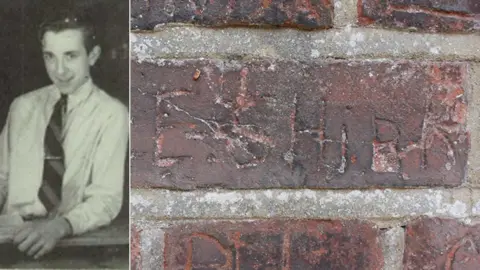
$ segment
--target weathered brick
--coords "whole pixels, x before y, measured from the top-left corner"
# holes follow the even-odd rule
[[[130,265],[133,270],[141,269],[141,254],[140,239],[140,233],[137,229],[135,225],[132,225],[131,228],[131,239],[130,237],[131,242],[130,247],[131,257],[131,261]]]
[[[226,270],[243,269],[290,269],[294,270],[307,269],[382,269],[383,263],[383,256],[379,240],[379,232],[368,223],[353,221],[252,221],[250,222],[210,222],[176,226],[166,230],[165,251],[165,269],[222,269]]]
[[[217,186],[233,188],[298,187],[320,187],[343,188],[366,187],[451,186],[460,185],[464,176],[469,141],[463,120],[467,103],[463,88],[465,64],[403,61],[399,62],[335,61],[310,64],[277,61],[229,62],[204,60],[200,61],[166,61],[159,65],[132,63],[132,118],[133,150],[144,153],[133,158],[133,185],[137,187],[162,187],[186,189]],[[192,78],[197,69],[202,71],[197,81]]]
[[[480,2],[477,0],[466,0],[464,1],[450,0],[358,0],[358,8],[359,16],[358,20],[361,25],[366,25],[375,24],[388,27],[407,29],[418,29],[423,31],[436,32],[465,32],[478,31],[480,28]]]
[[[152,162],[154,157],[153,144],[155,129],[156,109],[156,99],[139,91],[138,89],[132,86],[131,97],[131,125],[134,130],[135,135],[131,137],[131,174],[132,179],[140,179],[145,183],[154,183],[157,176],[153,170]],[[137,82],[145,80],[141,72],[131,73],[131,79],[133,86]]]
[[[153,29],[156,25],[175,22],[182,23],[191,23],[216,27],[229,26],[273,26],[288,27],[308,29],[320,29],[332,27],[333,21],[333,6],[330,0],[244,0],[240,1],[230,0],[162,0],[154,1],[146,0],[132,0],[132,21],[131,26],[135,29]]]
[[[405,269],[410,269],[414,270],[421,269],[440,269],[453,270],[457,269],[468,270],[475,270],[479,269],[480,261],[480,255],[479,251],[480,245],[480,225],[472,226],[465,225],[456,220],[434,219],[422,219],[407,226],[406,237],[406,247],[404,260],[405,264]]]

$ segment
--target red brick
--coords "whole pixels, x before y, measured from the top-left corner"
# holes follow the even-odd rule
[[[332,27],[333,21],[333,6],[331,0],[230,0],[160,0],[156,1],[132,0],[132,28],[137,29],[152,30],[157,24],[174,23],[191,23],[215,27],[232,26],[263,26],[270,27],[274,26],[299,28],[304,29],[323,29]]]
[[[141,256],[140,252],[141,248],[140,243],[140,233],[137,229],[135,225],[131,225],[131,242],[130,246],[131,258],[131,269],[135,270],[140,269],[141,269]]]
[[[399,28],[403,29],[414,28],[424,31],[433,32],[467,32],[478,31],[480,28],[480,2],[477,0],[466,0],[464,1],[450,0],[358,0],[359,24],[366,25],[374,24],[387,27]]]
[[[454,270],[458,269],[467,270],[478,270],[480,265],[480,225],[472,226],[465,225],[455,220],[441,219],[422,219],[406,227],[406,247],[404,260],[405,264],[405,269],[417,270],[418,269],[437,269]]]
[[[434,186],[455,186],[462,183],[469,146],[469,137],[465,130],[465,112],[468,106],[462,90],[465,74],[465,65],[456,63],[445,63],[337,61],[306,65],[293,62],[269,62],[257,61],[233,64],[206,60],[165,62],[163,66],[132,63],[132,147],[137,156],[132,159],[133,185],[137,187],[162,187],[186,189],[215,186],[233,188],[297,187],[330,188]],[[197,69],[203,72],[197,81],[191,77]]]
[[[165,248],[165,270],[190,269],[222,269],[226,270],[245,269],[289,269],[293,270],[314,269],[363,269],[376,270],[382,269],[383,263],[383,256],[378,239],[379,232],[371,224],[354,221],[254,221],[250,222],[213,222],[184,225],[177,226],[166,231]]]

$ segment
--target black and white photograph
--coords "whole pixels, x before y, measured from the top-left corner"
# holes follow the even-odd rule
[[[20,0],[16,1],[2,1],[0,5],[0,142],[0,268],[58,269],[101,268],[129,269],[129,15],[129,0]]]

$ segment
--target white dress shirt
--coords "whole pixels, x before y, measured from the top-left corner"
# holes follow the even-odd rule
[[[58,214],[64,217],[71,223],[74,236],[110,223],[118,214],[122,206],[125,169],[125,162],[127,154],[129,123],[127,106],[105,93],[90,80],[68,97],[64,131],[65,172],[63,177],[62,196]],[[23,95],[15,99],[10,107],[7,122],[0,136],[0,209],[3,203],[3,214],[19,214],[23,216],[46,216],[46,210],[37,195],[42,183],[44,156],[44,135],[55,105],[61,94],[55,86],[50,85]]]

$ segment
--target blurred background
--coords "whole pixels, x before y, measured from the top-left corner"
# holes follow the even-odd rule
[[[14,98],[20,95],[47,85],[51,83],[45,70],[41,50],[41,46],[37,35],[38,27],[43,21],[46,14],[67,9],[84,10],[90,14],[98,27],[98,35],[102,48],[102,55],[92,71],[93,80],[103,89],[113,96],[118,98],[128,106],[129,102],[129,4],[129,0],[78,0],[74,1],[64,0],[18,0],[14,1],[0,1],[0,127],[3,129],[10,104]],[[125,203],[120,217],[128,217],[128,181],[126,181],[125,192]]]

